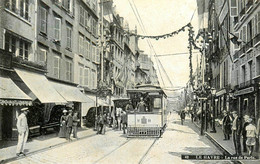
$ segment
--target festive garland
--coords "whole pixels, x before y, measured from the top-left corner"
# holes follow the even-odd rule
[[[194,42],[193,37],[194,37],[194,33],[192,25],[190,23],[188,24],[189,28],[188,30],[189,32],[188,36],[189,34],[188,42],[189,40],[189,45],[188,47],[190,56],[189,57],[189,61],[190,63],[189,62],[190,72],[190,83],[192,87],[193,91],[194,90],[193,75],[192,59],[192,50],[193,46],[192,48]]]
[[[190,23],[188,23],[188,24],[184,26],[177,30],[170,33],[165,34],[161,35],[153,36],[140,35],[136,34],[126,31],[125,32],[129,34],[131,36],[137,36],[135,37],[143,39],[147,38],[159,40],[160,39],[165,39],[170,37],[174,37],[172,36],[179,34],[180,32],[184,32],[186,30],[184,29],[190,26]]]

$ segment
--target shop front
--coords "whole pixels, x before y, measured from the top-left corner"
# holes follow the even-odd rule
[[[32,99],[21,90],[12,80],[7,74],[10,72],[6,72],[0,71],[0,123],[0,140],[10,140],[17,139],[16,126],[16,120],[21,108],[26,107],[32,106]]]
[[[257,104],[257,98],[258,96],[256,87],[255,87],[251,86],[253,87],[249,87],[242,89],[238,90],[234,92],[234,96],[236,97],[236,104],[238,104],[238,111],[240,116],[242,116],[246,114],[253,118],[256,118],[257,110],[258,110],[257,107],[256,102]]]
[[[20,88],[22,90],[33,100],[33,104],[29,109],[28,119],[28,123],[30,130],[30,136],[37,135],[41,134],[42,129],[46,127],[45,125],[49,122],[50,119],[53,119],[51,115],[53,109],[58,110],[57,105],[65,105],[67,102],[53,87],[43,73],[30,71],[24,69],[16,68],[14,69],[16,74],[13,74],[12,78],[14,81]],[[60,118],[60,116],[56,115],[56,120]],[[56,127],[59,124],[55,124]],[[53,127],[55,126],[51,127],[49,128],[55,128]]]
[[[73,85],[68,84],[50,80],[49,82],[51,83],[51,84],[60,95],[68,102],[66,105],[67,106],[71,106],[69,107],[73,108],[73,111],[78,113],[78,118],[80,118],[80,122],[79,125],[83,126],[82,116],[84,116],[84,115],[89,108],[90,105],[94,105],[95,103],[92,99],[80,91],[80,89]]]

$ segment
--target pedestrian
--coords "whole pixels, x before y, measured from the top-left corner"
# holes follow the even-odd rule
[[[259,138],[260,134],[260,117],[257,122],[257,129],[256,142],[256,149],[255,147],[257,153],[258,151],[259,153],[259,140],[260,136]]]
[[[142,96],[140,99],[140,101],[137,105],[137,111],[140,112],[144,112],[148,111],[147,106],[146,108],[146,103],[144,101]]]
[[[66,131],[67,117],[67,111],[65,108],[63,111],[63,114],[60,119],[60,130],[58,136],[61,138],[65,138],[66,136]]]
[[[117,123],[117,129],[121,130],[121,114],[122,108],[116,108],[116,115],[117,121],[116,119]]]
[[[104,121],[101,113],[100,113],[97,119],[97,126],[98,124],[97,130],[97,134],[102,134],[103,127]]]
[[[134,107],[133,109],[132,101],[130,99],[128,103],[126,106],[126,112],[130,112],[130,113],[134,112]]]
[[[246,128],[246,136],[247,138],[246,143],[248,150],[249,155],[251,156],[255,145],[256,143],[256,127],[257,126],[253,125],[252,120],[253,122],[252,118],[249,118],[248,121],[249,124]]]
[[[191,120],[193,123],[194,119],[194,113],[195,112],[191,111]]]
[[[124,111],[122,111],[121,116],[121,118],[123,126],[123,134],[127,133],[126,132],[125,129],[126,131],[127,125],[127,113]]]
[[[247,144],[246,146],[247,135],[246,128],[249,124],[248,120],[249,118],[249,116],[248,115],[244,115],[244,122],[242,130],[242,136],[243,140],[242,138],[243,146],[243,152],[247,152]]]
[[[223,112],[224,116],[222,122],[223,122],[222,125],[222,127],[224,135],[224,140],[230,140],[230,134],[232,133],[231,126],[231,119],[228,113],[226,112],[228,111],[225,111]]]
[[[74,113],[72,119],[73,117],[72,131],[73,129],[73,138],[74,138],[78,139],[77,134],[77,127],[80,120],[78,118],[78,113],[76,112]]]
[[[236,111],[234,111],[232,112],[234,119],[232,125],[232,132],[234,145],[236,154],[235,155],[237,156],[242,154],[241,151],[241,141],[240,141],[242,126],[242,121],[240,117],[238,115]]]
[[[67,116],[66,133],[66,140],[71,141],[70,134],[71,136],[73,121],[73,119],[72,112],[73,114],[72,110],[69,110],[69,114]]]
[[[180,114],[181,122],[181,124],[182,126],[185,120],[185,111],[183,109]]]
[[[105,134],[106,130],[107,118],[107,116],[106,111],[103,115],[103,128],[101,132],[103,134]]]
[[[18,138],[18,142],[16,151],[16,155],[18,156],[23,155],[25,156],[24,150],[25,146],[26,141],[27,142],[29,130],[27,120],[26,114],[27,115],[29,111],[28,108],[22,108],[21,110],[21,114],[18,116],[17,121]]]

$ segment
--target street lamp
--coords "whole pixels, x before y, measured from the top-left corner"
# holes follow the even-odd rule
[[[212,109],[213,107],[212,112],[213,112],[212,115],[213,119],[212,117],[212,130],[209,132],[214,133],[216,133],[215,124],[215,104],[214,97],[215,99],[216,89],[215,88],[211,88],[211,99],[212,97],[211,104]]]

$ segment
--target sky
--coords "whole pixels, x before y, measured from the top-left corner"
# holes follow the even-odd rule
[[[135,25],[137,28],[137,33],[142,35],[145,34],[142,30],[133,11],[129,2],[131,2],[132,6],[135,4],[146,30],[146,35],[159,35],[172,32],[177,30],[183,26],[190,22],[191,18],[192,18],[191,22],[194,28],[195,34],[198,29],[198,16],[196,8],[197,7],[196,0],[114,0],[114,5],[116,6],[116,10],[119,15],[124,18],[124,20],[128,22],[130,29],[135,29]],[[178,34],[173,37],[165,39],[161,39],[157,40],[153,39],[150,40],[154,48],[157,55],[180,53],[187,53],[187,54],[175,56],[169,56],[159,57],[159,58],[171,81],[174,87],[185,86],[189,79],[190,68],[189,67],[188,40],[188,31],[186,31]],[[154,52],[150,48],[147,43],[146,39],[139,39],[139,49],[144,50],[145,54],[151,55],[153,61],[156,69],[158,69],[156,63],[154,59]],[[161,68],[161,73],[163,77],[165,84],[166,85],[162,87],[170,87],[170,83],[165,79],[167,79]],[[197,56],[199,54],[193,54],[193,71],[196,68]],[[162,82],[160,78],[159,79],[161,86],[162,86]],[[159,71],[157,70],[158,78],[159,76]],[[192,16],[195,10],[193,18]]]

